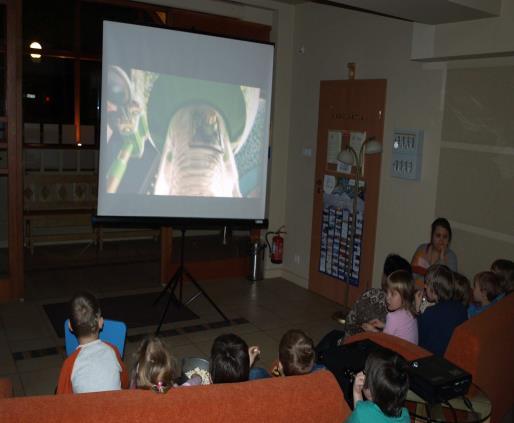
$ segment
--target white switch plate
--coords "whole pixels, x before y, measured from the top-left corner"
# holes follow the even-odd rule
[[[304,148],[302,151],[303,156],[308,157],[312,157],[312,148]]]
[[[419,180],[421,176],[422,153],[423,135],[423,130],[409,129],[395,129],[393,133],[392,158],[391,165],[391,175],[398,178],[410,180]]]

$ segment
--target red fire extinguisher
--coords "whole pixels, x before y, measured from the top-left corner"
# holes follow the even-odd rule
[[[286,227],[282,225],[276,232],[271,231],[266,233],[266,241],[269,248],[269,251],[271,262],[277,264],[281,264],[283,260],[283,250],[284,240],[280,234],[284,234],[288,233],[282,230]],[[274,234],[271,245],[268,238],[270,234]]]

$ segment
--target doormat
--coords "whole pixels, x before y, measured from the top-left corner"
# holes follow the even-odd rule
[[[103,317],[107,319],[122,321],[126,324],[128,329],[150,326],[157,326],[164,310],[168,297],[164,296],[154,307],[153,304],[159,293],[147,293],[145,294],[119,296],[99,299],[101,309]],[[60,338],[64,338],[64,322],[69,316],[69,305],[67,301],[63,303],[45,304],[43,307],[51,322],[56,333]],[[178,307],[171,301],[164,323],[170,323],[198,319],[198,316],[185,306]]]

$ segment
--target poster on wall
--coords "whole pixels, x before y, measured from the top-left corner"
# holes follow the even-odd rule
[[[364,207],[364,187],[361,181],[356,200],[354,202],[355,188],[355,180],[345,177],[337,178],[336,186],[329,190],[325,189],[323,196],[323,210],[321,230],[321,242],[319,271],[355,286],[359,285],[360,258],[363,229]],[[350,245],[353,237],[353,261],[350,256],[351,252]],[[355,225],[352,223],[355,218]]]

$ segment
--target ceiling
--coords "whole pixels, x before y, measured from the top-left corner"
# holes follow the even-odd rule
[[[434,25],[438,24],[458,22],[499,16],[501,9],[501,0],[332,0],[330,1],[313,1],[317,3],[328,4],[337,7],[347,7],[421,23]],[[309,2],[304,0],[278,0],[282,2],[295,5]]]

